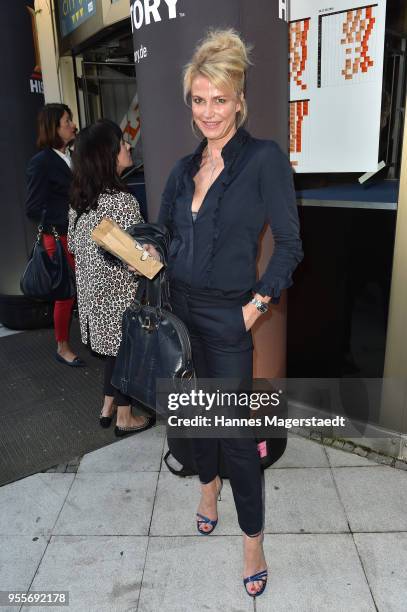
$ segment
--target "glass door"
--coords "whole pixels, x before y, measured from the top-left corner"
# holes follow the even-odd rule
[[[132,145],[133,162],[136,167],[142,166],[142,154],[140,132],[140,121],[137,92],[137,84],[134,63],[110,61],[90,61],[82,60],[82,75],[79,81],[79,88],[82,92],[83,102],[81,124],[88,125],[102,118],[107,118],[120,125],[125,135],[126,140]]]

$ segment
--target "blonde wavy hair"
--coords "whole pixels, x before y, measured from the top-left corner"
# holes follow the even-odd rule
[[[239,98],[241,105],[241,110],[237,112],[237,129],[245,123],[248,112],[246,101],[244,97],[245,75],[251,62],[249,56],[252,48],[245,44],[238,33],[234,29],[216,30],[209,31],[205,37],[198,45],[190,62],[184,67],[183,80],[184,101],[189,107],[193,79],[200,75],[206,77],[218,89],[225,87],[234,91]]]

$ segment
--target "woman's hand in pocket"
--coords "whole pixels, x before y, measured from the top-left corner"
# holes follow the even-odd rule
[[[246,332],[250,330],[256,321],[262,314],[257,310],[256,305],[249,303],[242,307],[243,316]]]

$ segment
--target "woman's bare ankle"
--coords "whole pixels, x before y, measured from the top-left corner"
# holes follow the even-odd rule
[[[71,348],[68,342],[69,341],[58,341],[57,344],[57,353],[62,357],[68,361],[73,361],[77,355],[75,353]]]
[[[130,405],[128,406],[118,406],[117,409],[116,425],[119,427],[125,427],[130,426],[131,411],[131,407]]]
[[[104,399],[101,414],[103,415],[101,416],[109,417],[113,415],[114,411],[114,398],[111,396],[104,396]]]
[[[220,477],[217,475],[214,479],[207,483],[202,483],[201,481],[201,490],[203,494],[212,494],[213,491],[217,491],[219,488],[221,481]]]
[[[263,531],[260,531],[256,533],[252,535],[251,535],[244,533],[243,534],[244,539],[248,544],[251,542],[256,544],[261,543],[263,542],[264,536],[264,535]]]
[[[267,567],[263,547],[263,532],[261,532],[254,537],[251,537],[244,533],[243,536],[244,560],[243,577],[252,576],[261,571],[264,571]],[[251,583],[252,593],[259,590],[262,586],[261,580]]]
[[[139,427],[143,426],[146,422],[147,417],[140,415],[133,415],[131,411],[131,406],[129,406],[127,410],[119,410],[125,407],[118,407],[117,412],[116,426],[120,427]]]

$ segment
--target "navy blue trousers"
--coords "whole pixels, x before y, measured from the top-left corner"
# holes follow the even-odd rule
[[[231,378],[250,383],[253,375],[253,346],[251,333],[245,331],[242,309],[242,305],[247,303],[251,296],[245,295],[233,298],[202,291],[192,291],[184,287],[171,287],[171,304],[174,312],[186,325],[190,334],[195,371],[198,378]],[[219,452],[221,447],[228,471],[240,527],[247,535],[254,535],[262,531],[263,521],[261,470],[256,441],[254,437],[218,438],[194,438],[192,444],[200,481],[204,484],[211,482],[219,472]]]

